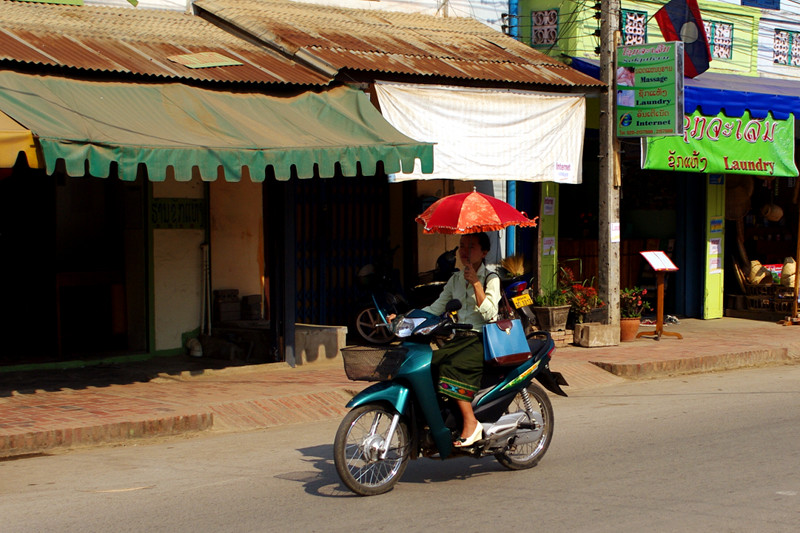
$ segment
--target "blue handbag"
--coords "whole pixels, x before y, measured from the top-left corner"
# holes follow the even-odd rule
[[[525,334],[523,325],[519,319],[500,320],[496,322],[485,324],[483,328],[484,358],[487,363],[500,366],[513,365],[518,365],[532,357],[531,352]]]

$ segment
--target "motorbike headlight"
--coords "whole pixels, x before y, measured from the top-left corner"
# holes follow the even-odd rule
[[[435,324],[433,325],[421,328],[415,331],[415,334],[420,335],[428,335],[432,333],[432,331],[440,324]]]
[[[415,331],[416,327],[420,324],[426,319],[422,318],[412,318],[404,317],[400,319],[395,327],[395,336],[402,338],[411,336]]]

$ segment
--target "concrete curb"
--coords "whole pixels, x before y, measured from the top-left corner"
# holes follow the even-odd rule
[[[637,363],[593,361],[589,362],[615,375],[632,379],[643,379],[727,370],[763,366],[769,364],[790,364],[797,361],[788,354],[787,348],[770,348],[766,349],[746,351],[735,353],[726,353],[695,357]]]
[[[131,422],[127,421],[113,422],[100,425],[27,432],[14,435],[0,436],[0,458],[39,454],[60,449],[84,447],[116,443],[147,437],[166,437],[207,430],[213,426],[213,413],[205,413],[181,415],[156,419],[150,419]]]

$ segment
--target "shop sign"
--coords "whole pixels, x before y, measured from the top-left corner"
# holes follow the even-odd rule
[[[151,203],[150,212],[151,225],[155,229],[204,229],[206,225],[206,214],[205,201],[201,199],[177,198],[154,198]]]
[[[704,116],[696,110],[692,115],[685,116],[683,137],[653,137],[642,140],[642,169],[686,172],[759,175],[768,176],[799,176],[794,160],[794,116],[790,115],[787,120],[774,119],[771,113],[764,119],[752,118],[748,110],[740,118],[730,118],[721,113],[714,117]]]
[[[643,137],[681,134],[683,125],[683,42],[669,42],[656,44],[623,46],[617,48],[616,69],[616,132],[619,137]]]

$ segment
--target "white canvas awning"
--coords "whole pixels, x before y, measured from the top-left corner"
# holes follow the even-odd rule
[[[394,182],[415,179],[437,179],[551,182],[574,184],[581,183],[582,170],[581,166],[585,126],[586,108],[584,95],[548,93],[516,90],[471,88],[378,82],[375,86],[382,114],[399,131],[412,138],[435,143],[434,151],[435,169],[433,173],[423,175],[417,167],[414,173],[394,176]]]

